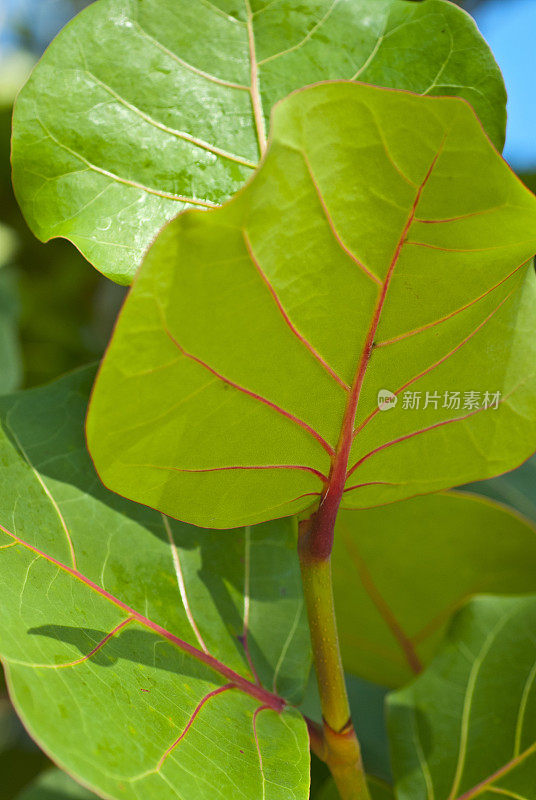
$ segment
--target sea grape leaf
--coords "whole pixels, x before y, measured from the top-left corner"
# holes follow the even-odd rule
[[[97,795],[75,782],[70,776],[58,769],[50,769],[43,773],[35,779],[30,786],[17,796],[17,800],[97,800]]]
[[[14,705],[33,738],[62,767],[87,786],[108,797],[153,800],[242,797],[251,800],[282,800],[307,798],[309,776],[308,735],[302,716],[289,705],[281,706],[281,696],[299,703],[310,668],[309,644],[295,548],[295,524],[292,519],[227,533],[203,531],[173,521],[103,490],[93,470],[83,440],[83,418],[95,369],[80,370],[49,386],[1,398],[0,479],[0,586],[2,613],[0,652]]]
[[[452,614],[470,595],[483,593],[508,594],[536,591],[536,529],[519,515],[487,499],[452,492],[415,498],[402,503],[360,512],[342,511],[337,522],[333,555],[334,591],[345,668],[353,673],[389,686],[404,685],[429,662],[436,651]]]
[[[129,283],[145,250],[163,224],[186,207],[218,204],[232,196],[253,172],[264,149],[268,116],[275,102],[305,84],[330,79],[350,79],[428,94],[457,94],[472,103],[497,148],[503,146],[506,117],[506,95],[500,71],[470,16],[450,3],[439,0],[411,3],[404,0],[307,0],[297,5],[294,0],[99,0],[88,7],[65,28],[47,50],[18,99],[14,113],[13,158],[15,192],[31,228],[43,241],[58,236],[69,238],[98,269],[117,282]]]
[[[440,652],[422,676],[407,687],[390,696],[388,721],[398,800],[470,800],[475,797],[490,800],[503,796],[517,800],[532,800],[536,795],[536,704],[535,675],[536,645],[534,635],[536,620],[536,597],[504,598],[485,596],[472,600],[455,618]]]
[[[279,104],[274,113],[271,146],[264,164],[245,190],[224,207],[209,212],[187,211],[166,226],[148,253],[125,304],[95,386],[87,427],[89,446],[101,478],[112,490],[194,524],[223,529],[301,512],[328,490],[342,492],[344,508],[371,507],[495,474],[515,466],[532,452],[536,435],[533,398],[536,390],[536,277],[525,263],[536,248],[536,201],[491,146],[469,105],[456,98],[426,98],[343,81],[301,89]],[[386,412],[378,411],[378,393],[389,388],[400,401]],[[404,394],[422,392],[420,409],[405,409]],[[458,392],[459,408],[444,403],[444,396]],[[463,406],[476,393],[478,408]],[[424,407],[426,391],[437,399]],[[485,398],[496,392],[497,408]]]
[[[492,498],[513,507],[536,524],[536,458],[534,456],[515,470],[487,481],[482,481],[467,485],[463,489]]]

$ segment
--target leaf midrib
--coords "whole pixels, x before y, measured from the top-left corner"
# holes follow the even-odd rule
[[[342,422],[339,439],[332,462],[329,478],[321,498],[317,523],[318,557],[326,557],[331,550],[333,539],[333,532],[335,521],[349,475],[348,462],[354,439],[354,425],[362,388],[374,346],[374,342],[391,281],[408,234],[414,220],[421,197],[444,147],[450,128],[444,134],[440,144],[417,191],[407,219],[396,247],[384,281],[380,290],[353,381]]]

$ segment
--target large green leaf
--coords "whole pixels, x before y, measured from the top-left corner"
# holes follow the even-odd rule
[[[123,309],[95,388],[87,426],[89,445],[102,480],[113,490],[194,524],[220,528],[257,522],[306,510],[329,482],[331,492],[344,492],[343,507],[370,507],[499,473],[521,462],[534,448],[536,425],[533,400],[536,389],[536,278],[524,265],[536,247],[536,200],[491,147],[469,105],[455,98],[429,98],[337,81],[298,91],[276,108],[270,152],[250,185],[225,207],[208,212],[188,211],[166,226],[149,252]],[[380,413],[376,399],[381,389],[391,389],[401,400],[396,408]],[[423,392],[420,410],[405,409],[401,398],[408,390]],[[464,407],[465,392],[480,391],[479,407]],[[482,403],[487,391],[501,393],[498,409]],[[444,406],[445,392],[461,394],[460,408]],[[423,408],[425,393],[437,394],[436,404]]]
[[[408,687],[390,696],[389,726],[398,800],[470,800],[477,797],[481,800],[496,800],[499,796],[518,800],[534,800],[536,793],[536,645],[534,634],[536,623],[536,597],[525,598],[482,597],[474,600],[456,616],[442,650],[424,674]]]
[[[106,492],[96,478],[83,443],[83,417],[95,369],[83,370],[44,388],[1,399],[0,479],[0,648],[13,702],[30,733],[57,762],[85,784],[109,797],[151,800],[243,797],[248,800],[302,800],[308,793],[308,736],[302,716],[280,699],[299,701],[308,675],[310,659],[292,519],[228,533],[203,531],[166,520],[156,513]]]
[[[417,498],[390,506],[360,512],[348,511],[340,514],[337,524],[333,556],[334,588],[345,669],[371,680],[393,686],[404,684],[430,660],[442,638],[450,617],[468,596],[479,593],[508,594],[536,591],[536,530],[522,518],[489,500],[452,493]]]
[[[96,800],[97,796],[77,783],[65,773],[58,769],[52,769],[43,773],[26,789],[17,797],[17,800]]]
[[[503,146],[506,96],[498,67],[470,17],[450,3],[434,0],[416,3],[396,0],[214,0],[100,0],[81,13],[52,43],[18,98],[14,119],[13,160],[16,193],[30,226],[42,240],[57,236],[69,238],[95,266],[117,282],[129,283],[142,255],[162,224],[189,205],[209,206],[229,198],[251,174],[263,150],[268,116],[274,103],[298,87],[321,80],[345,78],[428,94],[458,94],[472,103],[496,146]]]

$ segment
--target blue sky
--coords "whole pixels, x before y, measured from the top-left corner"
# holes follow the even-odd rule
[[[536,0],[487,0],[478,5],[474,14],[480,30],[489,43],[503,72],[509,97],[508,108],[509,118],[505,156],[516,169],[522,171],[536,171]],[[37,47],[44,48],[55,33],[69,18],[72,12],[68,0],[0,0],[0,26],[3,16],[7,17],[0,33],[0,48],[17,40],[10,28],[18,18],[31,26]]]
[[[481,32],[491,46],[497,61],[502,70],[509,97],[508,104],[508,116],[507,139],[504,156],[517,170],[536,170],[536,0],[488,0],[478,6],[474,15]]]

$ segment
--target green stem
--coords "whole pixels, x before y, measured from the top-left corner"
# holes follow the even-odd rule
[[[308,614],[314,661],[323,715],[323,757],[333,776],[342,800],[370,800],[359,744],[352,723],[340,652],[332,588],[331,555],[320,559],[311,546],[312,541],[311,530],[300,531],[298,549],[299,553],[304,594]],[[312,517],[311,528],[315,526],[316,517]]]

